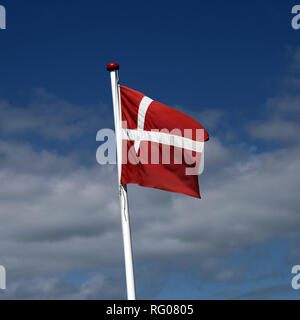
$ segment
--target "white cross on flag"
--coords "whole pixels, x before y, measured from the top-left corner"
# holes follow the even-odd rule
[[[204,148],[204,142],[209,139],[209,135],[199,122],[187,115],[163,104],[152,100],[141,93],[120,85],[122,120],[122,160],[121,183],[125,185],[132,183],[147,187],[156,188],[168,191],[185,194],[193,197],[200,198],[198,179],[198,175],[201,170],[201,160],[203,156]]]

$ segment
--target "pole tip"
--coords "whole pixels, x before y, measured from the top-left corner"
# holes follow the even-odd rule
[[[112,71],[119,70],[119,64],[117,63],[109,63],[107,66],[107,71]]]

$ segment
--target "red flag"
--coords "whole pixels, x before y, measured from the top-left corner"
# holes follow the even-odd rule
[[[193,197],[200,198],[198,181],[199,165],[204,146],[204,142],[209,139],[209,135],[199,122],[179,111],[152,100],[141,93],[120,85],[122,116],[122,165],[121,184],[128,184],[132,183],[147,187],[156,188],[168,191],[185,194]]]

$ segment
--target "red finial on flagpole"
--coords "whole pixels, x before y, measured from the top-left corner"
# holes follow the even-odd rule
[[[119,64],[117,63],[109,63],[107,66],[107,71],[112,71],[119,70]]]

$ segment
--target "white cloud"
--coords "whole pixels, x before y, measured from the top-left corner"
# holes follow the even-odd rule
[[[300,95],[285,95],[283,96],[269,99],[266,104],[267,106],[270,110],[270,112],[274,114],[274,112],[276,113],[285,114],[283,115],[290,114],[294,115],[296,114],[300,115]]]
[[[248,125],[248,133],[254,137],[281,143],[283,142],[298,143],[300,135],[300,127],[299,123],[300,117],[300,96],[297,89],[300,83],[300,77],[294,74],[286,76],[284,83],[285,87],[283,93],[267,100],[265,106],[265,117],[259,121],[254,121]],[[300,65],[300,46],[293,51],[293,67],[295,71]]]
[[[300,141],[300,125],[297,123],[277,117],[273,118],[267,120],[267,121],[249,126],[249,132],[252,136],[263,139],[268,140],[274,140],[279,142]]]
[[[198,118],[200,122],[204,121],[206,122],[202,124],[208,129],[215,129],[220,122],[224,114],[221,110],[216,110],[210,109],[212,110],[208,110],[201,112],[197,113],[195,117],[197,120]]]
[[[100,273],[81,284],[75,285],[68,281],[62,278],[50,277],[46,279],[37,277],[32,279],[24,280],[12,283],[6,292],[1,295],[0,292],[0,298],[7,299],[22,299],[30,300],[34,299],[45,300],[65,299],[70,300],[105,299],[120,299],[120,297],[125,298],[123,285],[121,285],[122,280],[116,276],[114,278],[105,276]]]
[[[93,132],[97,131],[108,115],[111,116],[110,111],[105,105],[99,103],[99,112],[95,113],[95,108],[90,106],[77,106],[60,99],[55,96],[48,93],[43,89],[38,89],[29,103],[24,107],[17,107],[12,105],[6,101],[0,101],[0,111],[1,115],[0,122],[0,129],[2,133],[6,135],[21,134],[29,132],[37,134],[49,139],[62,140],[68,140],[72,138],[77,138],[88,132]]]
[[[104,270],[123,268],[123,259],[119,205],[115,174],[112,167],[82,167],[69,157],[58,157],[50,153],[38,153],[24,146],[27,162],[32,163],[41,160],[38,166],[30,168],[18,159],[21,146],[1,143],[0,150],[4,158],[8,157],[10,161],[3,162],[0,168],[1,185],[0,264],[6,266],[11,287],[7,293],[8,297],[27,298],[99,298],[120,297],[124,286],[124,278],[119,276],[119,270],[112,274]],[[246,160],[235,159],[232,152],[212,138],[209,156],[214,164],[207,169],[211,183],[201,180],[202,200],[134,186],[129,186],[129,198],[131,210],[134,253],[136,264],[146,266],[139,272],[137,281],[144,284],[144,274],[156,269],[157,291],[163,285],[167,273],[186,270],[203,275],[208,279],[217,276],[220,281],[240,278],[239,272],[225,263],[224,258],[253,244],[283,237],[296,237],[300,224],[297,191],[300,187],[300,182],[295,173],[300,170],[299,158],[300,148],[272,152],[250,157]],[[99,278],[92,277],[81,285],[74,285],[62,280],[64,274],[80,272],[91,272],[98,269]],[[105,289],[114,278],[118,279],[112,293]],[[223,167],[223,174],[213,175],[216,167]]]

